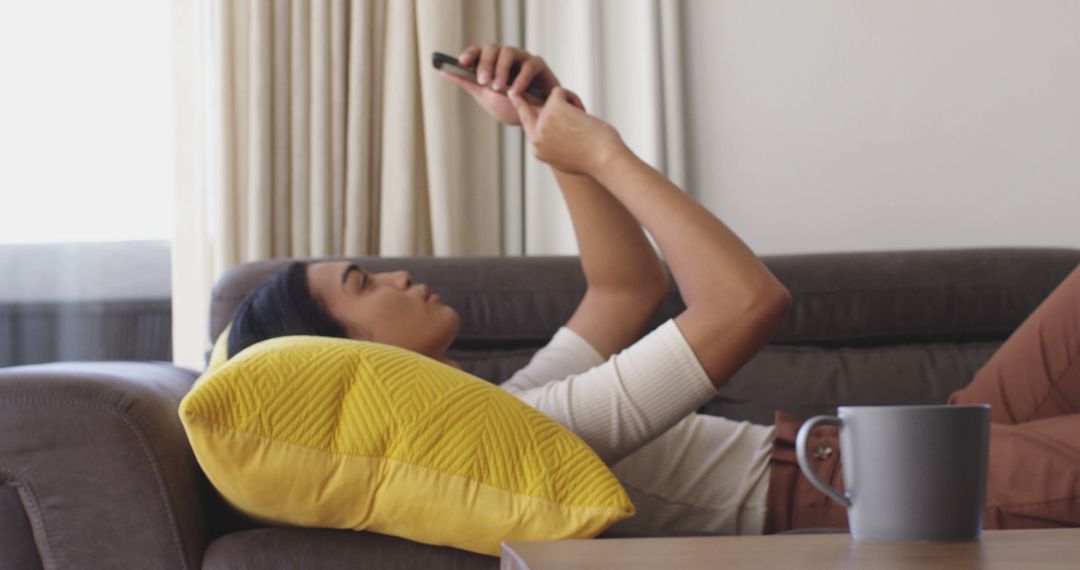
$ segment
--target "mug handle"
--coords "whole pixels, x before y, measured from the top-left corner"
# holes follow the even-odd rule
[[[822,415],[811,418],[802,425],[797,435],[796,442],[796,452],[799,466],[806,478],[816,487],[832,499],[848,508],[852,506],[851,500],[823,481],[819,477],[812,467],[806,453],[807,442],[811,432],[817,425],[831,425],[842,426],[842,421],[839,417]]]

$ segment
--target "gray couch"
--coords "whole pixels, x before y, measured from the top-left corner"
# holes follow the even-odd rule
[[[0,569],[15,568],[497,568],[497,559],[365,532],[261,527],[231,511],[207,483],[192,456],[175,409],[198,373],[161,362],[48,363],[0,370]],[[702,412],[770,424],[777,408],[804,417],[834,410],[838,404],[939,403],[961,386],[1034,307],[1080,260],[1080,250],[970,250],[783,256],[766,258],[767,264],[792,293],[795,301],[789,320],[775,340],[738,373]],[[403,267],[438,291],[462,316],[461,333],[451,356],[476,375],[498,382],[524,364],[570,316],[585,287],[575,258],[361,259],[373,271]],[[217,337],[245,294],[286,262],[270,261],[235,268],[222,278],[214,290],[210,336]],[[682,306],[674,289],[654,319],[654,325],[678,313]]]

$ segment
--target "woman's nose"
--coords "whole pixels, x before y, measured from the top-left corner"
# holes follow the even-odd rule
[[[402,289],[406,289],[411,286],[412,282],[410,274],[406,271],[399,271],[395,273],[394,279],[397,286]]]

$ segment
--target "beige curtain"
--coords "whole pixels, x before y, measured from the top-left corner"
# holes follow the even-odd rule
[[[631,149],[685,190],[686,177],[682,63],[682,25],[681,0],[502,0],[503,12],[519,11],[521,26],[513,31],[504,19],[502,31],[506,40],[543,56],[566,87],[578,93],[589,111],[614,125]],[[507,217],[508,222],[522,224],[519,248],[526,254],[577,254],[577,245],[570,218],[549,168],[528,156],[523,160],[505,151],[507,170],[520,168],[519,187],[524,215],[519,218]]]
[[[201,370],[207,339],[210,287],[225,269],[240,263],[266,258],[377,255],[497,255],[502,253],[499,128],[466,94],[440,77],[429,64],[432,50],[455,54],[467,44],[495,41],[498,0],[175,0],[179,124],[177,215],[173,261],[174,361]]]

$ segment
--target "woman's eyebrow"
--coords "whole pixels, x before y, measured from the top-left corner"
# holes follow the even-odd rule
[[[343,289],[346,282],[350,272],[355,270],[356,271],[363,272],[358,265],[354,263],[349,265],[343,272],[341,282]]]

